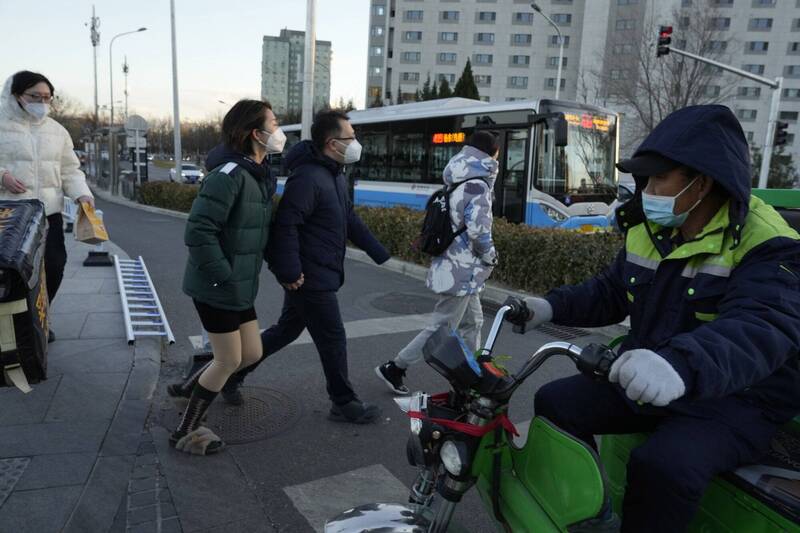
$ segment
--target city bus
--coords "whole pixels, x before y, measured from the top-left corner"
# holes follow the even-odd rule
[[[499,174],[494,190],[494,215],[531,226],[589,230],[609,226],[609,206],[617,197],[617,172],[614,164],[618,157],[619,117],[615,112],[595,106],[558,100],[538,100],[491,103],[459,98],[437,100],[352,111],[348,115],[363,148],[361,160],[346,169],[354,204],[370,206],[403,206],[423,210],[429,195],[442,186],[442,172],[450,158],[457,153],[472,132],[482,129],[495,133],[500,141]],[[287,136],[286,151],[300,139],[300,124],[282,126]],[[281,157],[272,157],[270,164],[279,177],[279,194],[285,181],[285,169],[281,169]]]

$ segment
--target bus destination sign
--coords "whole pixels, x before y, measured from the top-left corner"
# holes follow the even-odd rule
[[[459,143],[463,143],[465,139],[465,133],[461,132],[455,132],[451,133],[434,133],[432,136],[432,144],[444,144]]]

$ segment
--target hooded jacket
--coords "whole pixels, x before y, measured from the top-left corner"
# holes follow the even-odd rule
[[[478,292],[483,288],[495,265],[497,256],[492,237],[492,193],[498,170],[498,162],[487,154],[471,146],[465,147],[449,161],[443,173],[444,184],[449,188],[462,181],[471,180],[452,189],[449,200],[451,222],[454,231],[466,226],[466,231],[458,235],[443,254],[434,258],[428,271],[426,286],[434,292],[462,296]]]
[[[742,405],[755,405],[770,421],[785,422],[800,412],[800,237],[775,210],[750,194],[749,154],[742,128],[729,108],[717,105],[687,107],[666,117],[644,141],[635,154],[655,152],[709,175],[727,191],[729,199],[693,240],[671,244],[676,231],[645,220],[639,202],[634,201],[618,209],[618,217],[626,235],[625,247],[605,272],[579,285],[559,288],[546,295],[554,310],[554,323],[590,327],[618,323],[630,314],[631,331],[619,350],[647,348],[664,357],[677,371],[686,385],[686,394],[666,408],[696,416],[721,416],[736,424],[748,424]],[[646,183],[644,177],[636,177],[640,191]],[[634,409],[652,409],[631,404]]]
[[[65,128],[49,117],[38,120],[24,110],[19,104],[15,96],[11,94],[12,77],[8,77],[0,94],[0,177],[7,171],[14,177],[23,182],[27,190],[20,194],[14,194],[4,188],[0,181],[0,200],[38,199],[44,203],[46,215],[59,214],[63,207],[63,198],[65,194],[74,199],[84,196],[93,196],[80,169],[80,163],[74,152],[71,137]]]
[[[266,166],[257,163],[248,157],[220,145],[210,152],[205,165],[212,171],[203,180],[187,221],[184,240],[189,252],[183,283],[183,291],[196,300],[217,308],[240,312],[253,306],[258,290],[258,281],[266,247],[272,208],[271,193],[275,189],[274,180],[270,181]]]
[[[285,162],[289,173],[272,228],[268,253],[268,260],[270,268],[280,283],[294,283],[304,274],[303,290],[326,291],[337,291],[344,282],[344,258],[348,239],[368,254],[376,263],[381,264],[389,259],[389,253],[372,234],[354,210],[348,195],[346,179],[342,173],[343,167],[332,159],[319,152],[310,141],[302,141],[294,146],[287,155]]]

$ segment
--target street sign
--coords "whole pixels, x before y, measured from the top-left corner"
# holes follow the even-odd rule
[[[128,130],[139,131],[145,133],[149,130],[149,126],[146,120],[142,117],[138,115],[130,115],[125,123],[125,129]]]
[[[141,146],[145,141],[144,136],[147,132],[149,128],[147,121],[142,117],[138,115],[130,115],[125,123],[125,128],[129,136],[132,136],[134,140],[133,153],[133,164],[137,174],[137,184],[141,184],[143,180],[147,181],[147,154],[146,147]],[[142,162],[142,155],[144,155],[144,159]]]

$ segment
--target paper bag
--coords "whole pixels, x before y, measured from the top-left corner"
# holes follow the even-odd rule
[[[81,201],[74,229],[76,240],[90,244],[97,244],[108,240],[108,233],[103,223],[97,215],[93,207],[87,203]]]

